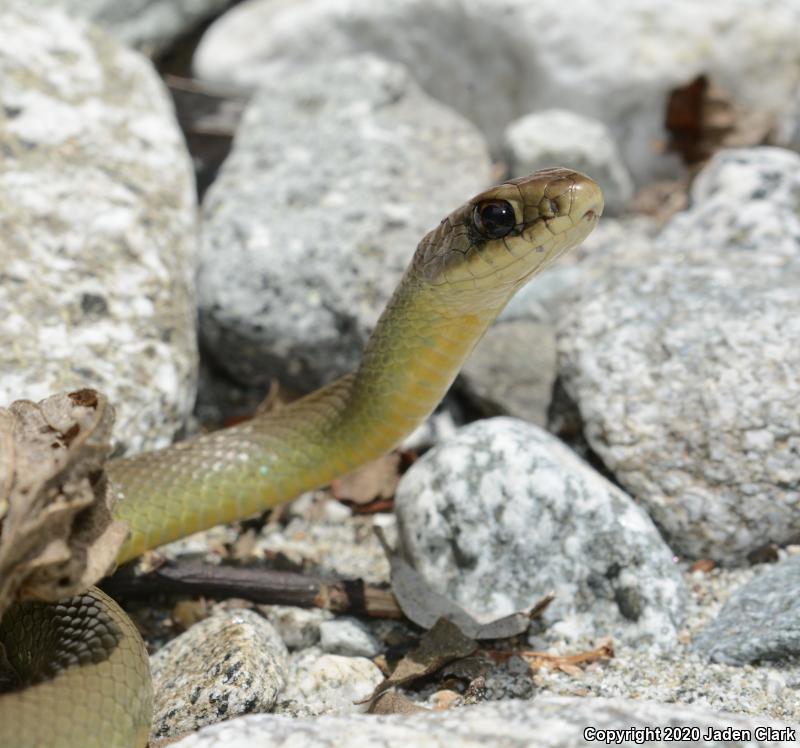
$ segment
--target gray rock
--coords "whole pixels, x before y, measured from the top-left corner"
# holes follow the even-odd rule
[[[800,557],[793,557],[767,568],[733,594],[716,618],[693,642],[694,649],[708,657],[711,661],[739,665],[767,660],[784,661],[796,660],[800,654],[800,596],[796,593],[800,586]]]
[[[200,276],[202,335],[218,361],[242,382],[268,381],[272,376],[300,389],[310,389],[354,367],[368,334],[423,235],[453,209],[489,182],[489,160],[480,134],[458,116],[423,94],[402,68],[369,56],[323,65],[305,65],[266,80],[244,115],[233,151],[204,202],[205,227]]]
[[[621,258],[632,258],[651,251],[654,236],[659,232],[653,219],[639,215],[622,218],[612,218],[604,216],[593,231],[579,247],[563,256],[548,271],[537,276],[517,292],[500,315],[499,321],[528,318],[556,323],[579,295],[580,287],[590,281],[596,275],[602,274],[608,265],[616,266]]]
[[[255,715],[206,729],[175,744],[175,748],[274,748],[282,746],[296,748],[406,748],[413,745],[428,748],[484,748],[488,745],[498,748],[570,748],[576,746],[611,743],[625,748],[672,743],[676,738],[681,746],[794,746],[799,726],[766,718],[731,715],[679,704],[659,704],[633,700],[565,697],[545,697],[527,701],[494,702],[440,712],[388,716],[355,715],[300,720],[266,715]],[[749,731],[749,736],[701,739],[711,729],[726,729]],[[773,730],[771,741],[762,737],[759,730]],[[678,732],[682,727],[693,732]],[[621,734],[604,731],[626,731]]]
[[[448,394],[440,405],[436,412],[432,414],[404,439],[400,445],[402,449],[414,451],[424,451],[445,438],[452,435],[457,429],[457,421],[464,422],[458,402]]]
[[[291,713],[310,714],[346,714],[366,711],[367,704],[361,703],[370,696],[377,685],[385,679],[377,665],[363,657],[348,657],[331,654],[321,654],[314,650],[307,650],[292,660],[286,688],[282,696],[282,709]]]
[[[282,641],[269,622],[250,610],[234,610],[212,616],[193,626],[183,634],[170,642],[151,658],[154,692],[154,711],[151,738],[176,737],[214,723],[244,714],[271,710],[285,684],[288,654]]]
[[[98,31],[55,12],[4,12],[0,13],[0,113],[0,150],[3,154],[0,175],[0,305],[5,311],[0,320],[0,403],[23,397],[37,401],[54,392],[90,386],[103,391],[117,409],[115,435],[120,447],[134,450],[165,445],[182,426],[192,406],[196,374],[193,273],[196,236],[195,202],[191,165],[168,98],[150,63]]]
[[[360,656],[371,658],[380,652],[381,646],[366,626],[356,619],[352,618],[341,617],[334,620],[326,621],[320,625],[320,648],[327,653],[343,655],[351,657]]]
[[[61,9],[71,17],[89,20],[107,30],[123,43],[136,47],[149,55],[162,51],[180,36],[189,32],[210,16],[223,11],[232,0],[4,0],[19,7],[42,10],[53,8]]]
[[[622,0],[609,4],[586,0],[575,3],[539,3],[528,0],[406,0],[396,3],[379,3],[372,0],[308,0],[292,3],[255,0],[232,9],[207,31],[195,56],[195,68],[201,77],[257,85],[280,60],[303,65],[311,58],[330,60],[354,52],[371,51],[407,65],[426,91],[471,119],[485,132],[494,148],[499,148],[504,128],[515,119],[541,109],[564,108],[603,121],[619,144],[625,162],[639,184],[682,171],[677,157],[653,148],[653,142],[665,140],[664,115],[670,93],[702,73],[727,91],[743,109],[773,116],[778,126],[795,119],[796,72],[794,52],[800,13],[798,0],[757,4],[745,0],[711,3],[680,0],[670,3],[669,13],[655,13],[650,0]]]
[[[479,343],[461,370],[460,381],[468,395],[486,415],[508,414],[544,426],[547,422],[547,415],[556,374],[556,355],[555,328],[547,321],[530,317],[497,321]]]
[[[395,499],[402,547],[415,567],[436,590],[447,594],[483,620],[529,608],[552,590],[557,598],[545,613],[545,621],[566,638],[612,634],[623,641],[672,646],[683,615],[686,592],[678,568],[649,518],[633,501],[586,465],[557,439],[533,425],[505,417],[473,423],[426,454],[403,476]]]
[[[770,542],[785,544],[800,532],[800,461],[796,458],[800,448],[800,381],[796,375],[800,368],[800,213],[800,156],[780,149],[763,148],[719,153],[694,184],[692,208],[674,218],[649,250],[603,258],[602,272],[593,272],[559,325],[559,376],[580,410],[589,444],[625,489],[645,505],[675,551],[693,558],[708,557],[726,562],[740,562],[750,552]]]
[[[322,623],[331,619],[333,615],[330,611],[319,608],[308,609],[281,605],[265,605],[258,607],[275,628],[285,644],[290,650],[310,648],[320,641],[320,627]]]
[[[504,133],[504,151],[512,176],[523,176],[539,169],[559,165],[591,175],[602,186],[605,202],[605,214],[612,215],[621,211],[629,202],[633,194],[633,182],[610,132],[603,123],[595,119],[579,115],[569,110],[546,110],[529,114],[509,124]]]

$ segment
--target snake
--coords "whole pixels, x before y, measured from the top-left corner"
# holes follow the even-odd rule
[[[553,167],[491,187],[453,211],[422,239],[370,336],[356,370],[288,405],[244,422],[154,451],[110,461],[106,466],[109,484],[116,495],[115,515],[131,530],[116,559],[123,564],[148,550],[201,530],[250,516],[324,485],[389,451],[431,414],[453,382],[468,355],[517,290],[591,232],[603,210],[603,192],[591,178],[569,169]],[[0,691],[0,746],[23,748],[132,748],[146,745],[152,717],[152,693],[146,649],[134,625],[117,604],[96,587],[57,604],[15,603],[0,622]]]

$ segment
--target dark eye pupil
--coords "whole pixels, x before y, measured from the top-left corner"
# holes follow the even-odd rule
[[[516,221],[514,210],[511,204],[505,201],[488,201],[477,206],[476,213],[476,223],[479,231],[489,238],[500,238],[506,236],[514,228]]]

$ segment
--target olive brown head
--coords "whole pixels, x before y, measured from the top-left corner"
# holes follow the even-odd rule
[[[436,290],[455,314],[468,312],[476,307],[501,309],[517,289],[569,249],[579,244],[593,229],[602,213],[604,205],[602,191],[592,179],[578,172],[560,168],[536,171],[530,176],[510,180],[484,191],[452,213],[422,240],[412,263],[412,270],[421,282]]]

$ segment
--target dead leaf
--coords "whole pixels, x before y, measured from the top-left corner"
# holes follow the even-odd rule
[[[400,468],[402,458],[399,452],[393,451],[365,465],[353,472],[335,480],[331,484],[331,491],[334,497],[339,500],[351,501],[358,505],[364,505],[376,500],[385,500],[394,496],[399,480],[401,472]]]
[[[211,610],[211,606],[207,600],[201,598],[196,600],[185,600],[177,602],[174,606],[172,612],[171,617],[182,630],[187,630],[193,625],[209,617]]]
[[[699,559],[692,564],[690,568],[690,572],[697,572],[708,573],[712,571],[716,566],[716,562],[711,559]]]
[[[515,655],[523,658],[527,661],[532,672],[545,668],[552,670],[559,670],[573,676],[579,675],[581,671],[579,666],[614,657],[613,641],[607,637],[594,649],[572,655],[557,655],[545,652],[525,650],[521,651],[486,651],[487,655],[497,661],[504,661]]]
[[[771,116],[755,110],[749,110],[740,105],[734,96],[711,80],[709,76],[702,73],[684,85],[674,89],[669,96],[665,116],[665,129],[671,134],[667,150],[678,153],[689,167],[703,164],[720,148],[760,145],[768,142],[775,124]]]
[[[289,390],[281,385],[278,379],[274,378],[270,380],[269,389],[263,401],[257,407],[253,416],[259,416],[277,412],[281,410],[288,404],[299,397],[298,393]]]
[[[445,618],[440,618],[432,628],[424,634],[417,647],[400,660],[390,677],[376,687],[371,696],[359,703],[372,702],[381,694],[393,687],[404,685],[428,676],[450,662],[470,655],[477,650],[478,646],[475,640],[463,634],[458,626]]]
[[[381,528],[375,527],[375,532],[389,561],[391,570],[391,588],[403,613],[412,621],[423,628],[429,629],[442,617],[454,622],[464,634],[477,640],[506,638],[517,635],[527,630],[533,617],[538,617],[552,600],[553,596],[547,596],[530,611],[510,614],[488,623],[481,623],[447,596],[433,590],[421,575],[406,561],[390,549]]]
[[[367,710],[371,714],[410,714],[422,712],[430,712],[431,710],[420,706],[405,696],[394,691],[390,691],[378,695]]]
[[[249,528],[240,534],[229,550],[228,557],[233,560],[241,562],[246,561],[251,561],[254,557],[258,535],[254,528]]]
[[[444,689],[433,694],[432,699],[434,711],[444,711],[452,708],[463,701],[463,697],[458,693],[452,690]]]
[[[13,599],[58,600],[79,593],[108,573],[113,566],[119,549],[127,534],[125,526],[112,518],[113,495],[107,488],[103,465],[111,449],[110,436],[113,423],[113,410],[104,397],[95,391],[86,389],[45,399],[38,403],[18,400],[7,409],[0,409],[0,599],[0,616]]]

